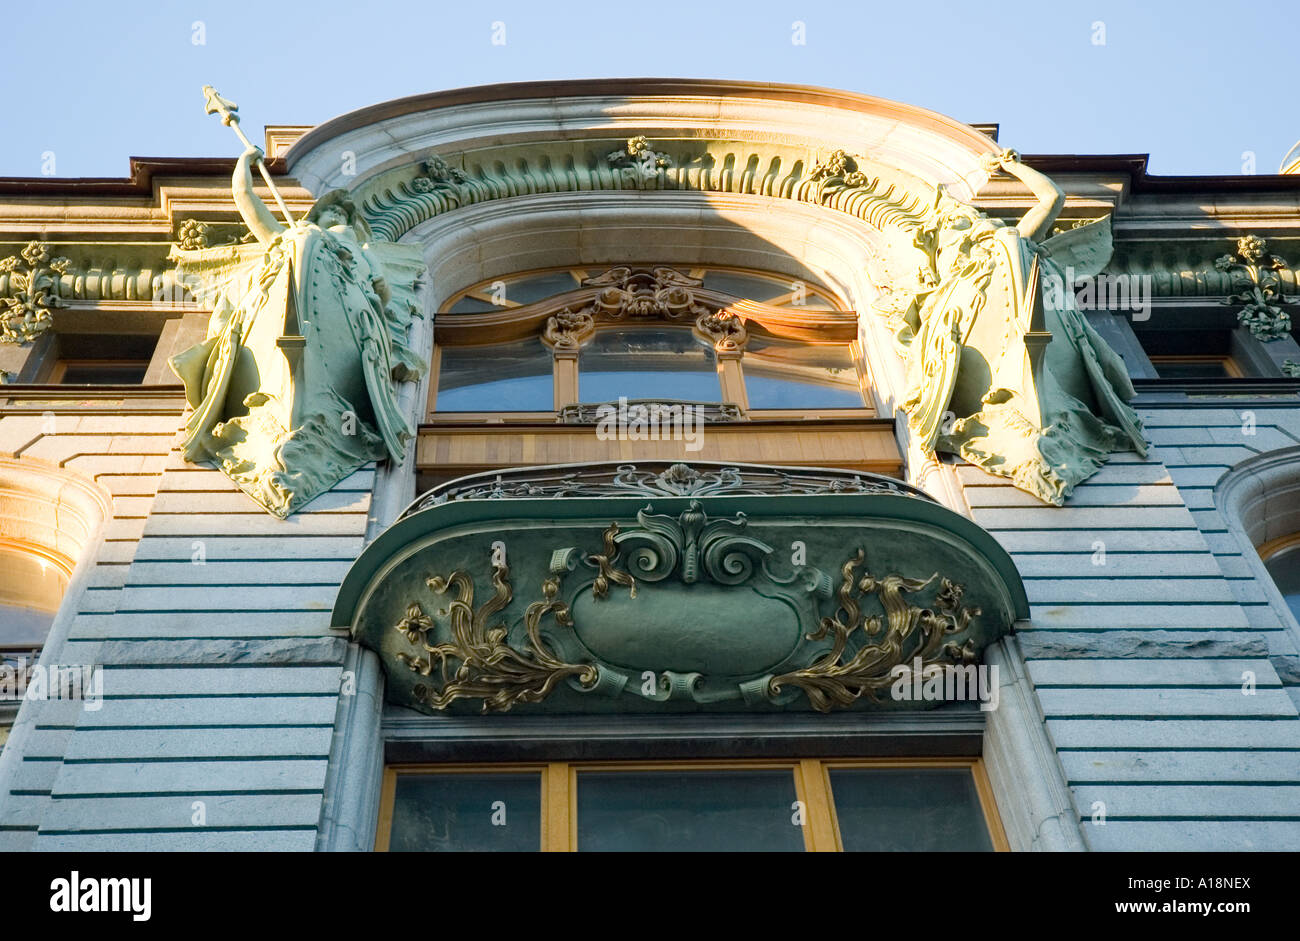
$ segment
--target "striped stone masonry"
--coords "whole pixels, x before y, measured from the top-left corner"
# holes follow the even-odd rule
[[[1143,415],[1156,448],[1148,460],[1122,453],[1077,490],[1064,508],[1046,507],[997,478],[967,465],[956,468],[973,518],[1008,548],[1024,578],[1033,616],[1017,633],[1047,731],[1060,760],[1088,846],[1095,850],[1290,850],[1300,841],[1300,718],[1271,658],[1294,654],[1293,641],[1242,567],[1221,564],[1242,551],[1213,517],[1212,483],[1232,464],[1285,435],[1271,427],[1248,445],[1214,438],[1220,429],[1190,426],[1197,413],[1157,411]],[[1170,413],[1180,424],[1161,424]]]
[[[154,448],[156,494],[138,485],[120,504],[66,640],[56,654],[60,664],[95,664],[103,667],[103,706],[91,712],[78,702],[33,702],[35,720],[0,816],[0,849],[75,850],[312,850],[315,845],[346,644],[327,629],[338,582],[364,543],[374,477],[373,466],[358,471],[287,522],[270,517],[218,472],[183,463],[177,452]],[[170,418],[165,445],[175,438],[176,418]]]

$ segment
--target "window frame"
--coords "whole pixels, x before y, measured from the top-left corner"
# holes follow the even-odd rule
[[[48,384],[71,385],[81,388],[92,388],[104,386],[136,386],[143,385],[143,379],[148,374],[149,361],[137,359],[94,359],[76,358],[66,359],[60,358],[55,361],[46,380]],[[110,370],[132,368],[142,370],[141,380],[133,382],[72,383],[66,382],[64,378],[69,369],[106,369]]]
[[[834,407],[754,409],[749,406],[744,371],[748,351],[714,352],[714,362],[720,386],[719,404],[737,405],[744,419],[867,418],[876,416],[869,365],[857,337],[844,337],[831,343],[810,336],[790,341],[801,345],[845,346],[855,372],[859,405]],[[543,342],[541,332],[533,334],[552,357],[552,408],[515,411],[439,411],[437,404],[443,351],[450,345],[439,340],[436,322],[425,408],[424,424],[463,423],[504,423],[554,419],[569,405],[599,403],[585,401],[579,396],[581,352],[580,348],[556,349]],[[491,304],[483,288],[495,282],[485,281],[453,293],[440,303],[438,317],[448,317],[464,326],[477,313],[451,314],[449,309],[466,296]],[[708,272],[748,275],[772,281],[774,287],[795,277],[757,269],[709,265],[683,269],[691,278],[703,279]],[[494,279],[508,283],[543,274],[567,272],[574,278],[576,290],[586,278],[599,273],[598,266],[561,266],[518,272]],[[816,282],[807,281],[808,288],[820,298],[818,305],[806,308],[812,313],[844,317],[853,313],[839,296]],[[691,330],[690,323],[647,320],[643,325],[675,330]],[[495,335],[480,342],[462,340],[452,345],[460,349],[491,346],[501,339]],[[793,291],[759,302],[789,310]],[[633,325],[634,320],[597,324],[595,332]],[[498,311],[529,307],[542,302],[517,303],[507,300]],[[627,263],[626,268],[653,268],[661,265]]]
[[[1220,381],[1228,379],[1239,379],[1245,377],[1241,366],[1231,353],[1221,353],[1188,355],[1160,354],[1148,354],[1148,359],[1157,374],[1157,378],[1173,382],[1181,382],[1190,381],[1185,377],[1168,377],[1160,375],[1160,365],[1165,364],[1221,364],[1225,372],[1225,377],[1211,377],[1211,382],[1216,378]]]
[[[540,780],[540,852],[577,852],[577,783],[579,774],[615,772],[788,770],[793,774],[796,799],[803,804],[807,822],[802,826],[805,852],[844,852],[831,788],[830,771],[843,768],[897,768],[920,769],[964,768],[970,771],[994,852],[1008,852],[1009,844],[982,758],[976,757],[707,759],[651,761],[638,760],[616,761],[601,760],[581,761],[391,764],[384,767],[374,849],[379,852],[389,851],[398,778],[402,775],[539,773]]]

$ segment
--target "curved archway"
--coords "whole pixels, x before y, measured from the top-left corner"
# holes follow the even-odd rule
[[[1292,538],[1300,538],[1300,446],[1266,452],[1237,464],[1221,477],[1215,488],[1216,504],[1233,532],[1242,544],[1243,554],[1269,598],[1271,606],[1283,624],[1288,625],[1294,637],[1300,642],[1300,624],[1293,608],[1266,562],[1270,547],[1282,548]]]

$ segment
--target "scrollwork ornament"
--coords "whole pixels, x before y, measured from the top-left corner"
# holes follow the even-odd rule
[[[822,712],[848,707],[862,697],[878,703],[877,693],[897,681],[892,668],[919,659],[923,669],[940,664],[972,663],[976,654],[971,641],[959,646],[944,639],[965,629],[979,609],[962,606],[963,586],[942,578],[933,610],[909,603],[904,595],[921,591],[940,578],[938,572],[923,580],[894,574],[877,577],[857,569],[865,563],[865,552],[860,548],[841,568],[842,581],[837,593],[839,607],[833,616],[821,618],[818,629],[807,637],[813,642],[832,636],[832,648],[807,667],[771,678],[768,685],[768,697],[777,698],[785,686],[801,689],[815,709]],[[871,596],[877,599],[885,614],[863,616],[861,603]],[[852,642],[860,640],[858,647],[851,649]]]
[[[592,316],[585,310],[574,311],[566,307],[559,313],[548,318],[543,334],[544,342],[553,349],[576,350],[595,332],[595,322]]]
[[[711,342],[717,352],[738,352],[743,349],[748,338],[747,330],[741,317],[732,311],[724,309],[701,315],[696,322],[696,330]]]
[[[420,645],[428,656],[414,656],[399,652],[395,657],[412,671],[434,682],[417,684],[412,692],[417,700],[434,709],[444,709],[458,699],[481,699],[483,712],[508,710],[517,703],[536,703],[548,697],[559,682],[573,676],[584,689],[597,683],[599,668],[593,664],[570,664],[555,656],[541,636],[541,620],[549,614],[561,627],[573,625],[568,606],[557,599],[559,576],[551,576],[542,582],[542,599],[527,606],[524,619],[528,647],[521,651],[510,645],[505,625],[489,626],[490,619],[507,606],[512,596],[507,565],[497,564],[493,571],[494,596],[475,610],[473,581],[462,571],[454,571],[448,577],[434,576],[426,580],[429,588],[440,595],[453,588],[457,595],[439,615],[449,618],[451,640],[432,644],[436,624],[416,602],[409,605],[405,617],[394,626],[411,643]]]

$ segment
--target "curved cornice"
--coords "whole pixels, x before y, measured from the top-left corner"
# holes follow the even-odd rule
[[[457,157],[463,179],[417,190],[417,168],[414,159],[350,188],[376,236],[395,241],[433,217],[479,203],[529,196],[603,192],[620,193],[696,193],[770,197],[834,209],[861,220],[877,231],[893,230],[902,234],[902,243],[909,248],[933,201],[933,186],[912,174],[859,158],[857,179],[850,184],[843,177],[817,178],[817,151],[810,146],[766,144],[720,139],[705,141],[653,141],[672,161],[672,166],[660,169],[648,180],[609,165],[604,156],[618,139],[602,138],[590,141],[535,142],[506,148],[497,147]]]
[[[297,141],[285,156],[287,169],[314,193],[340,185],[352,190],[377,174],[435,152],[445,155],[525,142],[644,135],[653,137],[752,140],[858,153],[871,162],[909,172],[931,185],[943,183],[965,199],[984,181],[978,158],[998,146],[977,128],[925,109],[859,94],[805,86],[710,80],[656,79],[619,79],[504,84],[446,91],[400,99],[355,111],[320,125]],[[355,175],[350,162],[343,155],[355,157]]]

